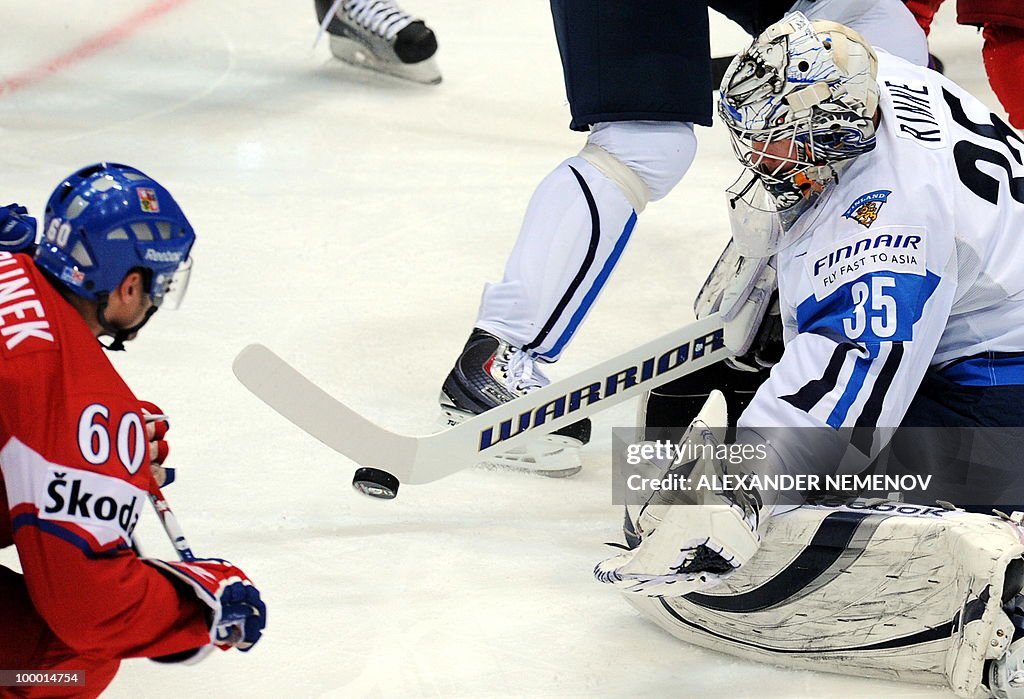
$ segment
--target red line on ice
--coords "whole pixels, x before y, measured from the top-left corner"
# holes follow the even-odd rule
[[[102,33],[86,41],[57,57],[32,67],[0,82],[0,95],[12,92],[44,79],[100,52],[110,48],[128,38],[146,24],[188,2],[188,0],[157,0]]]

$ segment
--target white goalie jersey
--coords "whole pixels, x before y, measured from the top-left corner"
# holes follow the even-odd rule
[[[938,73],[879,52],[880,118],[876,149],[856,159],[835,186],[798,220],[790,234],[798,241],[778,253],[779,292],[786,344],[784,355],[739,421],[740,427],[827,427],[842,444],[833,445],[842,470],[857,471],[874,458],[903,418],[927,370],[933,366],[958,383],[971,385],[1024,384],[1024,141],[984,105]],[[806,473],[827,468],[804,451],[782,447],[780,455],[785,471]]]

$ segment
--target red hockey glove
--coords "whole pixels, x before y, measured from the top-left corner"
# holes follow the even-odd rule
[[[173,482],[175,478],[175,469],[162,466],[169,455],[169,444],[164,438],[169,428],[169,418],[156,404],[146,401],[141,401],[143,415],[146,422],[146,427],[149,444],[149,452],[154,479],[159,487],[163,487]]]
[[[241,570],[227,561],[220,559],[195,559],[190,561],[174,562],[152,559],[142,560],[183,582],[194,590],[198,598],[211,609],[210,642],[225,651],[233,647],[245,652],[258,642],[266,625],[267,615],[266,608],[258,590]]]

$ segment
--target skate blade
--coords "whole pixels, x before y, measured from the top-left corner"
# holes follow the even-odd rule
[[[420,84],[433,85],[442,82],[442,77],[434,57],[412,64],[407,64],[395,61],[386,61],[379,58],[366,46],[350,38],[330,35],[330,48],[333,55],[340,60],[355,67],[363,68]]]
[[[582,467],[579,441],[557,435],[547,435],[523,448],[518,448],[499,454],[486,457],[478,466],[528,472],[551,478],[563,478],[571,476],[581,471]]]
[[[523,447],[519,447],[499,454],[489,455],[475,465],[478,467],[526,472],[551,478],[563,478],[573,476],[582,470],[582,462],[580,452],[581,446],[578,440],[554,434],[550,434],[539,438]],[[467,416],[461,413],[443,408],[437,425],[443,429],[456,425],[465,420]]]

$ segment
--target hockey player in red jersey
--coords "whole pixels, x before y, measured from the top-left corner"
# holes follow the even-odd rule
[[[122,658],[146,657],[165,662],[196,661],[214,646],[247,650],[260,638],[267,614],[258,592],[241,570],[219,559],[170,562],[140,557],[133,546],[133,533],[153,484],[151,441],[159,442],[163,431],[147,433],[145,404],[135,397],[108,360],[97,338],[112,337],[108,349],[123,349],[160,307],[176,305],[186,286],[195,232],[168,191],[143,173],[127,166],[103,162],[80,170],[60,184],[47,202],[42,239],[33,257],[0,248],[0,492],[0,549],[15,544],[24,574],[0,566],[0,669],[84,673],[86,687],[18,687],[19,696],[96,696],[111,682]],[[24,221],[23,210],[10,218]]]

